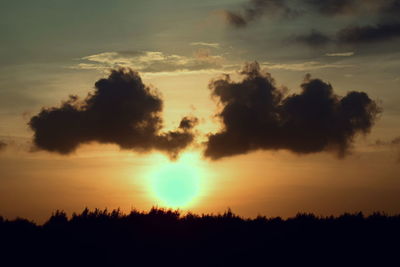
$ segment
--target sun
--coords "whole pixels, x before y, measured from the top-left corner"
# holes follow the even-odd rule
[[[156,198],[157,205],[170,208],[185,208],[191,206],[199,196],[202,188],[201,177],[203,173],[199,158],[196,154],[184,153],[177,162],[173,162],[167,161],[161,162],[152,170],[150,188],[154,197]]]

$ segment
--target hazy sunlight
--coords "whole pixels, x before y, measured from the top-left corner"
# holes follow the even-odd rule
[[[175,163],[168,160],[164,160],[158,164],[151,173],[150,186],[152,193],[157,200],[157,205],[173,208],[182,208],[190,206],[198,197],[202,188],[202,180],[203,172],[200,166],[200,160],[198,155],[193,153],[184,153]]]

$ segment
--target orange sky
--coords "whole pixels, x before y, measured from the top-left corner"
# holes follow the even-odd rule
[[[229,207],[242,216],[255,216],[259,214],[274,216],[291,216],[300,211],[314,212],[323,215],[357,211],[371,212],[377,210],[383,210],[387,212],[398,212],[400,181],[398,177],[400,167],[393,158],[396,152],[385,148],[378,150],[370,145],[370,139],[360,137],[352,154],[344,159],[325,153],[303,156],[298,156],[286,151],[266,152],[258,152],[213,162],[201,157],[201,146],[192,148],[187,153],[194,155],[193,165],[201,169],[201,184],[200,193],[190,205],[181,208],[201,213],[222,212]],[[151,173],[164,165],[172,164],[165,155],[158,153],[140,154],[129,151],[122,151],[114,145],[85,145],[72,155],[63,156],[46,152],[28,152],[25,146],[14,144],[0,154],[2,174],[0,190],[0,212],[7,217],[25,216],[42,222],[53,210],[62,209],[70,213],[86,208],[120,208],[125,211],[135,208],[145,211],[154,205],[162,205],[162,201],[155,196],[150,187]],[[216,108],[206,87],[210,75],[184,75],[179,76],[151,77],[145,79],[158,88],[163,88],[162,93],[165,103],[165,115],[166,125],[175,125],[184,114],[191,113],[203,119],[198,129],[203,134],[211,130],[218,131],[218,122],[212,116]],[[385,121],[383,117],[377,124],[384,129]],[[21,135],[30,136],[29,130],[24,130]],[[379,137],[379,131],[373,131],[374,139]]]

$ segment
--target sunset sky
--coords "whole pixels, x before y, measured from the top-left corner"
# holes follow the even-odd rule
[[[327,215],[358,211],[400,213],[400,0],[167,0],[95,0],[81,1],[71,0],[2,1],[0,12],[0,214],[8,219],[20,216],[41,222],[57,209],[70,213],[86,208],[112,208],[147,210],[156,205],[201,213],[218,213],[230,208],[241,216],[253,217],[259,214],[285,217],[304,212]]]

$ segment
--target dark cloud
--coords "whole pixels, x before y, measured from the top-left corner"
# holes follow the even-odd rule
[[[396,162],[399,163],[400,163],[400,136],[395,138],[390,141],[383,141],[379,139],[377,140],[376,141],[373,145],[379,147],[387,147],[394,151],[394,152],[396,155]]]
[[[322,0],[303,0],[302,2],[303,6],[309,6],[311,10],[325,16],[346,15],[376,15],[382,18],[385,16],[397,15],[400,14],[400,0]]]
[[[385,41],[400,37],[400,23],[388,23],[386,24],[379,24],[371,26],[350,26],[340,30],[337,34],[337,40],[341,43],[368,43],[372,42]]]
[[[400,137],[398,137],[394,139],[391,142],[392,147],[394,147],[394,148],[397,152],[397,160],[396,158],[397,163],[400,163]]]
[[[376,103],[364,92],[350,92],[344,97],[334,94],[332,86],[318,79],[313,79],[308,75],[301,85],[301,94],[284,95],[284,90],[277,87],[274,80],[269,73],[260,70],[258,63],[252,63],[246,65],[242,72],[243,80],[239,82],[232,81],[228,75],[220,79],[214,80],[208,85],[214,98],[218,100],[222,109],[217,115],[221,120],[223,128],[220,132],[210,135],[206,145],[205,156],[214,159],[246,153],[257,150],[269,150],[286,149],[301,154],[329,151],[333,151],[342,157],[349,151],[354,138],[358,134],[365,134],[370,131],[380,110]]]
[[[363,3],[371,8],[375,13],[377,17],[377,21],[369,25],[361,26],[348,26],[338,31],[336,38],[338,43],[346,43],[357,44],[378,42],[383,41],[388,41],[400,37],[400,22],[399,18],[400,14],[400,0],[369,0]],[[362,3],[358,0],[358,6],[363,6]]]
[[[303,14],[321,15],[327,18],[338,15],[350,15],[354,17],[354,25],[350,25],[346,27],[339,27],[335,30],[337,34],[330,34],[313,30],[310,33],[298,35],[294,34],[287,40],[296,43],[304,44],[313,48],[318,47],[322,47],[329,44],[336,45],[350,44],[357,45],[387,41],[400,37],[400,0],[306,0],[296,1],[262,0],[255,0],[247,2],[242,8],[240,12],[236,12],[226,11],[226,17],[229,24],[237,28],[244,27],[253,21],[263,16],[298,17],[309,18]],[[372,19],[369,25],[365,25],[365,15]],[[336,23],[335,18],[331,18],[333,24]],[[299,25],[306,25],[306,23],[299,23]],[[356,26],[358,23],[365,26]]]
[[[82,101],[73,95],[59,107],[45,108],[30,120],[29,125],[34,132],[34,143],[38,148],[63,154],[68,154],[76,150],[81,144],[93,142],[116,144],[123,149],[130,149],[141,152],[153,150],[159,150],[167,153],[174,158],[178,153],[192,142],[194,137],[191,131],[196,122],[194,118],[184,117],[180,126],[176,131],[161,132],[162,124],[161,112],[163,103],[157,92],[151,89],[143,83],[138,73],[128,69],[113,70],[108,78],[98,80],[95,84],[95,90]]]
[[[305,0],[305,4],[311,5],[317,12],[321,14],[330,16],[331,15],[335,15],[352,14],[356,12],[359,8],[359,5],[362,4],[359,0],[323,0],[325,1],[317,0]]]
[[[329,44],[344,45],[342,44],[359,45],[380,42],[389,41],[400,37],[400,23],[395,22],[393,23],[379,24],[375,25],[359,26],[349,26],[339,30],[336,34],[337,35],[332,37],[318,31],[313,30],[308,34],[298,35],[289,39],[289,41],[293,41],[296,43],[300,43],[314,48],[317,47],[322,47]]]
[[[385,141],[379,140],[381,139],[376,140],[374,145],[379,146],[395,146],[400,145],[400,137],[397,137],[392,140],[390,141]]]
[[[194,126],[198,124],[198,118],[191,116],[185,116],[181,121],[179,127],[181,129],[186,129],[188,130],[194,128]]]
[[[393,145],[400,145],[400,137],[398,137],[394,139],[391,141],[392,146]]]
[[[224,14],[227,21],[230,25],[235,27],[237,28],[241,28],[247,26],[247,22],[243,16],[239,14],[232,12],[228,11],[224,11]]]
[[[330,37],[318,31],[313,29],[309,34],[301,35],[299,35],[293,38],[293,42],[304,44],[313,47],[320,47],[325,46],[331,42],[332,41]]]
[[[329,0],[325,1],[313,0],[308,0],[308,2],[318,9],[320,13],[327,15],[348,14],[359,15],[363,15],[363,12],[368,12],[375,15],[377,22],[362,26],[357,26],[351,25],[338,30],[335,36],[331,38],[323,34],[327,38],[326,41],[338,44],[364,44],[387,41],[400,37],[400,23],[399,19],[400,13],[400,0],[394,0]],[[304,39],[310,38],[311,40],[312,35],[305,35],[300,37]],[[303,42],[313,47],[313,42]]]
[[[4,150],[7,146],[7,143],[1,140],[0,141],[0,151]]]
[[[247,26],[247,24],[260,18],[265,15],[283,17],[292,17],[296,16],[296,12],[288,6],[285,0],[251,0],[243,5],[239,12],[225,11],[224,12],[226,18],[228,23],[232,26],[239,28]]]
[[[393,18],[398,18],[398,15],[400,15],[400,0],[384,0],[378,1],[378,0],[376,1],[380,3],[380,5],[378,5],[380,13],[382,14],[382,18],[384,16],[395,17]]]
[[[359,0],[305,0],[299,1],[275,0],[250,0],[241,6],[243,7],[238,12],[228,11],[224,11],[228,23],[237,28],[246,27],[248,23],[256,20],[264,16],[291,18],[295,18],[307,13],[315,13],[327,16],[350,14],[354,14],[360,11],[360,7],[366,3]],[[377,7],[382,7],[380,3]],[[385,1],[392,1],[390,0],[382,0]],[[293,5],[294,2],[298,5]],[[373,2],[375,0],[368,0]]]
[[[329,17],[339,15],[375,15],[382,17],[395,15],[396,16],[400,14],[400,0],[301,0],[297,1],[279,0],[248,0],[238,12],[226,11],[225,12],[228,23],[236,27],[244,27],[250,22],[258,19],[263,16],[291,17],[292,18],[301,16],[305,14],[317,14]]]

